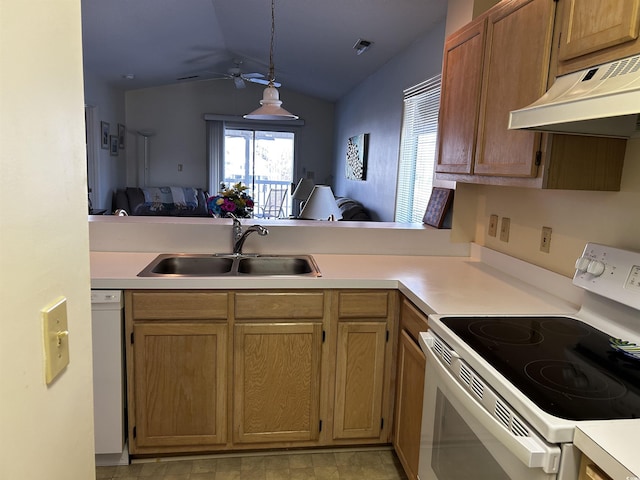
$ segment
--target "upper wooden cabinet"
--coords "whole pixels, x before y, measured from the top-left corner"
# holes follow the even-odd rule
[[[555,189],[594,190],[619,190],[626,140],[602,138],[544,134],[523,130],[508,130],[509,112],[524,107],[540,98],[551,83],[549,76],[552,54],[552,41],[558,35],[555,29],[556,3],[552,0],[504,0],[447,39],[444,51],[438,158],[436,168],[437,178],[462,182]]]
[[[609,62],[640,53],[640,42],[639,38],[640,24],[640,0],[562,0],[559,8],[561,29],[558,47],[558,76],[567,73],[592,66]]]
[[[516,0],[504,4],[489,15],[488,22],[480,111],[474,173],[484,175],[535,177],[537,173],[537,157],[540,150],[540,134],[527,131],[513,131],[507,129],[510,111],[532,103],[546,91],[555,8],[555,4],[550,0]]]
[[[441,101],[439,119],[439,152],[436,168],[436,172],[464,173],[471,174],[475,152],[475,144],[482,78],[482,70],[484,54],[484,40],[487,22],[485,18],[468,25],[449,37],[445,44],[441,90]]]

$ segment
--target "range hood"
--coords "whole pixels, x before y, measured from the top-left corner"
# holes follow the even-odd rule
[[[510,112],[509,129],[526,129],[549,132],[624,138],[640,137],[640,55],[638,55],[558,77],[550,89],[539,100],[524,108]]]

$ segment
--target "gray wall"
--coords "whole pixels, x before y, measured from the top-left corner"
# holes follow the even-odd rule
[[[203,118],[204,114],[243,115],[257,108],[262,97],[263,86],[251,84],[241,90],[236,89],[231,81],[201,81],[175,84],[161,87],[126,91],[126,117],[127,127],[130,132],[127,153],[128,158],[127,185],[132,186],[142,184],[142,171],[138,168],[143,162],[143,138],[134,132],[145,129],[155,133],[149,140],[148,150],[150,167],[149,186],[174,185],[207,188],[206,124]],[[312,172],[318,184],[328,181],[332,173],[333,131],[334,104],[284,89],[279,90],[283,107],[304,119],[305,125],[297,130],[297,178]],[[182,171],[178,171],[178,164],[182,164]]]
[[[84,97],[86,106],[94,109],[96,130],[92,134],[97,137],[97,146],[96,173],[89,169],[89,183],[93,190],[91,197],[94,209],[111,209],[111,194],[114,188],[125,185],[127,158],[125,150],[119,150],[119,156],[111,156],[109,150],[100,148],[100,121],[107,121],[110,125],[110,132],[113,136],[117,134],[118,123],[125,124],[125,113],[124,92],[110,87],[103,82],[95,78],[90,73],[84,72]],[[95,184],[92,179],[96,179]]]
[[[341,99],[336,106],[335,129],[334,180],[335,194],[354,198],[362,202],[369,210],[374,220],[383,221],[393,221],[394,213],[398,158],[403,107],[403,90],[440,73],[444,41],[445,19],[403,53],[395,58]],[[370,134],[367,172],[365,181],[346,180],[345,175],[346,150],[348,138],[361,133]]]

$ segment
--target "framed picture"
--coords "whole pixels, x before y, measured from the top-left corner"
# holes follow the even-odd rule
[[[126,129],[125,125],[121,124],[118,124],[118,143],[119,149],[124,149],[125,147],[125,143]]]
[[[453,200],[454,190],[440,187],[433,187],[431,195],[423,219],[423,223],[433,226],[441,229],[446,216],[451,206]]]
[[[119,144],[118,136],[116,135],[110,135],[110,155],[113,156],[118,156]]]
[[[361,134],[349,138],[347,147],[345,175],[347,179],[366,181],[366,175],[368,148],[369,134]]]
[[[101,121],[101,147],[104,149],[109,149],[110,145],[109,143],[110,129],[110,124],[107,122]]]

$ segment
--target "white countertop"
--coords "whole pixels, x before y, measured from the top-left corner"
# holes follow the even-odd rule
[[[607,474],[614,479],[632,480],[640,478],[640,459],[637,441],[640,434],[640,420],[634,419],[632,420],[617,420],[615,431],[612,431],[610,423],[603,421],[584,422],[576,429],[574,444]]]
[[[91,286],[95,289],[191,289],[208,288],[212,289],[309,288],[398,288],[426,313],[479,313],[553,313],[576,312],[576,306],[512,277],[476,259],[468,257],[412,256],[390,255],[342,255],[312,254],[323,276],[317,278],[307,277],[242,277],[238,276],[218,277],[137,277],[138,273],[156,257],[158,253],[91,252]]]
[[[582,291],[571,284],[571,279],[475,245],[468,257],[387,255],[362,255],[312,254],[321,272],[322,277],[184,277],[174,278],[137,276],[159,253],[90,252],[92,289],[253,289],[276,288],[292,289],[307,288],[397,288],[419,307],[425,314],[546,314],[575,313],[581,301]],[[631,449],[635,446],[632,439],[640,432],[640,420],[631,420],[625,423],[615,422],[616,428],[606,421],[595,422],[576,432],[576,444],[594,461],[613,478],[627,478],[618,474],[621,468],[638,475],[640,468],[638,457]],[[624,431],[617,431],[618,425],[624,425]]]

